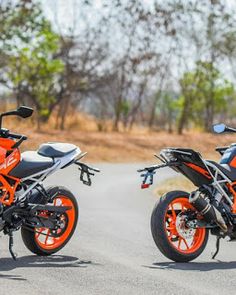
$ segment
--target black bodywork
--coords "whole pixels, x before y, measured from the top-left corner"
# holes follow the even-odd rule
[[[222,157],[220,161],[220,164],[225,164],[230,165],[231,161],[236,157],[236,145],[232,145],[226,149],[222,155]]]
[[[160,165],[156,165],[142,169],[138,170],[138,172],[145,172],[147,173],[140,176],[144,177],[142,188],[145,188],[152,184],[152,178],[155,173],[156,169],[164,167],[170,167],[186,176],[195,186],[200,187],[204,185],[208,185],[212,183],[213,179],[209,173],[207,168],[202,160],[201,155],[197,152],[191,149],[177,148],[169,148],[162,150],[159,159],[164,163]]]
[[[191,149],[181,148],[166,148],[161,151],[160,156],[156,156],[163,164],[155,165],[138,170],[138,172],[142,172],[141,177],[143,177],[142,188],[148,188],[153,182],[153,176],[158,168],[169,167],[182,174],[188,178],[197,188],[189,194],[189,201],[196,210],[190,211],[186,210],[185,224],[186,228],[205,228],[211,231],[211,234],[216,235],[217,239],[216,244],[216,250],[212,258],[215,258],[219,250],[219,240],[227,236],[232,240],[236,240],[236,184],[236,145],[235,143],[228,147],[220,147],[216,149],[222,157],[219,163],[208,160],[204,160],[199,153]],[[223,124],[215,124],[214,129],[215,133],[232,132],[236,133],[236,129],[228,127]],[[176,191],[169,193],[176,193]],[[163,201],[167,199],[163,198]]]
[[[149,187],[146,184],[147,180],[152,178],[151,174],[154,175],[156,169],[168,166],[172,168],[176,171],[181,173],[185,176],[197,187],[201,187],[205,185],[210,185],[213,180],[211,173],[215,174],[214,173],[214,169],[206,166],[202,159],[201,154],[191,149],[179,148],[169,148],[162,150],[159,158],[165,164],[156,165],[139,170],[139,172],[146,171],[149,173],[141,175],[146,179],[143,183],[143,188]],[[231,180],[234,181],[236,180],[236,166],[231,165],[232,161],[236,156],[236,146],[235,144],[228,147],[220,148],[216,149],[222,156],[222,157],[219,163],[209,160],[207,161],[213,164]],[[148,183],[151,185],[152,180]]]
[[[175,169],[177,171],[181,173],[187,177],[195,186],[199,187],[203,185],[208,185],[212,182],[212,178],[209,174],[207,168],[202,160],[201,155],[197,152],[191,149],[175,148],[169,148],[169,149],[162,151],[164,155],[168,153],[170,154],[173,159],[171,162],[175,159],[176,164]]]

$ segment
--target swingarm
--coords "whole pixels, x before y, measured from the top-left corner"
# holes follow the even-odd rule
[[[60,216],[64,215],[67,211],[72,209],[72,207],[70,206],[61,206],[41,205],[35,205],[35,203],[31,209],[30,209],[28,217],[24,223],[34,228],[38,228],[45,227],[49,229],[54,229],[60,225]]]
[[[71,207],[69,206],[56,206],[50,205],[36,204],[32,204],[28,203],[26,207],[21,207],[20,205],[16,206],[13,206],[5,211],[3,214],[3,217],[6,223],[10,224],[14,224],[16,228],[26,221],[30,223],[33,219],[34,220],[33,224],[35,225],[33,226],[39,227],[46,226],[43,221],[42,223],[40,219],[44,220],[46,219],[48,220],[54,216],[58,216],[67,213],[65,212],[71,209]],[[35,222],[36,220],[37,218],[37,222]]]
[[[13,232],[22,226],[26,227],[31,230],[35,232],[35,228],[47,228],[53,230],[60,228],[61,224],[60,215],[61,217],[64,213],[66,217],[66,211],[71,210],[72,207],[68,206],[58,206],[38,204],[32,204],[28,203],[26,207],[22,207],[20,203],[16,206],[13,206],[6,210],[3,215],[5,221],[9,226],[4,227],[4,234],[9,234],[9,251],[13,259],[16,260],[17,255],[13,250]]]

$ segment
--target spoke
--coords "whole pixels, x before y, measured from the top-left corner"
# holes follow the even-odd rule
[[[167,226],[166,229],[171,231],[175,229],[175,227],[173,226]]]
[[[182,241],[182,237],[179,237],[178,244],[178,249],[180,249],[181,241]]]
[[[170,231],[170,235],[168,237],[169,241],[172,243],[171,239],[173,235],[172,235]]]
[[[168,238],[170,239],[170,238],[175,234],[170,231],[168,232],[169,234]]]
[[[174,209],[173,204],[170,204],[173,218],[174,218],[175,221],[176,218],[176,213]]]
[[[47,229],[47,232],[45,237],[45,241],[44,242],[46,246],[47,244],[47,242],[49,237],[49,233],[50,229]]]
[[[195,244],[199,237],[199,232],[197,229],[193,236],[192,240],[191,245]]]
[[[37,230],[35,237],[36,235],[36,238],[40,238],[39,237],[44,229],[45,228],[39,228],[41,229]]]
[[[167,213],[166,216],[168,218],[172,219],[173,218],[172,215],[171,215]]]
[[[186,240],[183,238],[182,239],[183,241],[186,246],[186,247],[188,251],[189,247]]]

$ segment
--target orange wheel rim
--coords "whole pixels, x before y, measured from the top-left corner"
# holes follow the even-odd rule
[[[72,201],[68,198],[64,196],[59,196],[54,199],[53,204],[55,206],[68,206],[72,208],[66,211],[66,215],[62,215],[62,223],[65,222],[64,226],[64,230],[60,229],[57,230],[57,234],[53,235],[50,229],[46,228],[36,228],[35,231],[35,239],[38,245],[43,249],[48,250],[52,250],[57,248],[61,246],[67,239],[69,237],[74,225],[76,214],[74,205]]]
[[[190,254],[196,252],[201,246],[205,238],[206,233],[206,229],[202,228],[192,229],[185,226],[185,222],[184,220],[186,211],[190,210],[195,211],[194,207],[190,204],[187,198],[177,198],[169,204],[168,208],[165,215],[165,229],[168,239],[168,240],[173,247],[180,252],[186,254]]]

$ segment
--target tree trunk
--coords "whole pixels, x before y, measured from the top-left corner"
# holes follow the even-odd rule
[[[121,106],[122,98],[120,97],[119,96],[116,104],[115,107],[115,116],[113,124],[113,131],[118,132],[119,130],[119,124],[121,117]]]
[[[185,96],[184,101],[184,103],[181,115],[180,114],[180,119],[179,119],[177,131],[180,136],[183,132],[183,130],[186,125],[188,121],[189,105],[188,97],[187,99]]]
[[[113,131],[118,132],[119,132],[119,128],[120,116],[120,111],[119,111],[115,113],[115,117],[113,125]]]
[[[169,112],[168,119],[168,132],[169,134],[173,133],[172,122],[172,114],[173,113]]]
[[[161,95],[161,91],[159,91],[156,95],[152,106],[150,115],[148,125],[149,129],[151,130],[154,124],[156,112],[157,103]]]
[[[67,113],[70,103],[70,97],[68,97],[63,100],[65,101],[62,101],[61,107],[61,111],[60,115],[61,117],[60,126],[60,130],[64,130],[65,129],[66,117]]]

